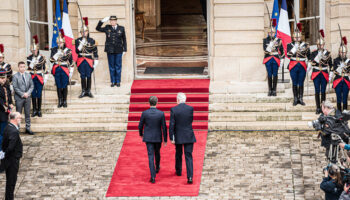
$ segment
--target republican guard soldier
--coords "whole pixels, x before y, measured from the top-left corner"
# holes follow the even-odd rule
[[[7,82],[6,82],[9,86],[12,82],[12,76],[13,72],[10,64],[5,62],[4,59],[5,59],[4,50],[4,45],[2,44],[0,44],[0,69],[2,69],[6,71],[7,78]]]

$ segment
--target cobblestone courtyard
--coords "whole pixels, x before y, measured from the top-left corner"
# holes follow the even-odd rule
[[[199,196],[191,199],[308,199],[323,199],[324,193],[318,188],[322,178],[322,168],[326,165],[323,148],[319,147],[320,142],[314,132],[298,133],[294,132],[209,132]],[[87,133],[85,134],[55,134],[31,136],[22,135],[24,146],[24,156],[21,162],[20,170],[16,188],[16,199],[104,199],[123,141],[126,133]],[[0,196],[4,197],[5,183],[5,175],[0,173]],[[152,198],[148,197],[136,198],[123,198],[117,199],[190,199],[189,197],[172,197]]]

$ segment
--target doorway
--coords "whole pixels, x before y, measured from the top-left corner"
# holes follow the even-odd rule
[[[135,68],[135,79],[176,78],[209,78],[208,63],[208,34],[207,15],[208,5],[207,0],[135,0],[133,9],[134,29],[135,40],[134,44],[135,52],[134,58]]]

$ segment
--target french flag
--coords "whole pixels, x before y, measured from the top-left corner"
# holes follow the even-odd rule
[[[284,49],[285,54],[287,54],[287,44],[291,43],[291,35],[289,23],[288,13],[287,9],[287,5],[286,0],[282,0],[282,4],[281,6],[279,20],[278,22],[277,37],[281,39]]]
[[[72,50],[72,52],[73,60],[76,61],[78,56],[77,55],[75,49],[75,45],[72,44],[72,42],[74,38],[72,31],[71,25],[69,17],[67,4],[66,0],[64,0],[63,9],[62,26],[63,31],[64,29],[65,37],[65,41],[66,47]]]

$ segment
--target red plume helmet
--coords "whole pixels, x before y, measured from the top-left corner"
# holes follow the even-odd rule
[[[38,36],[36,34],[34,37],[33,35],[33,39],[36,45],[37,44],[39,43]]]
[[[320,32],[320,33],[323,38],[325,37],[324,30],[322,29],[318,31]]]
[[[273,18],[272,21],[272,26],[275,27],[277,26],[277,22],[276,18]]]
[[[64,38],[65,36],[64,30],[62,29],[60,29],[61,37]]]
[[[4,45],[2,44],[0,44],[0,53],[3,53],[4,51]]]
[[[345,35],[342,39],[344,45],[347,45],[347,39]]]
[[[297,23],[297,27],[300,32],[302,32],[302,24],[301,23]]]
[[[85,26],[88,26],[88,17],[83,17],[83,19]]]

